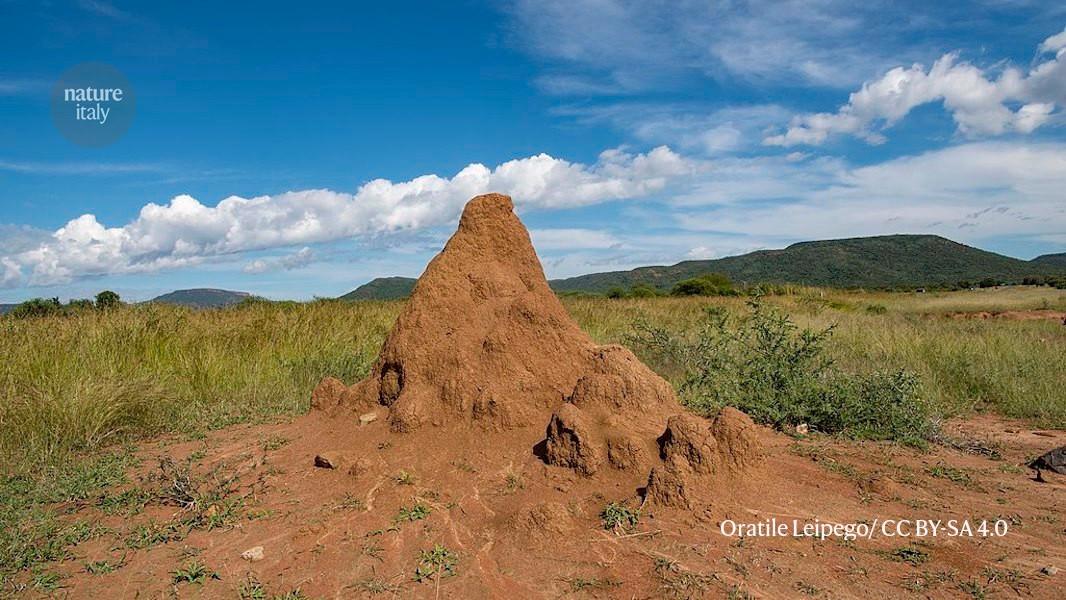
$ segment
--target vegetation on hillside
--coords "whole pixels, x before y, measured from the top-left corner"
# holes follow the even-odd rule
[[[669,290],[680,281],[713,273],[721,273],[740,286],[770,283],[847,288],[885,289],[956,288],[960,282],[979,282],[987,278],[996,283],[1021,283],[1025,277],[1060,277],[1066,275],[1066,267],[1053,259],[1025,261],[974,248],[933,235],[893,235],[797,243],[780,250],[762,250],[743,255],[711,260],[687,261],[670,266],[652,266],[626,271],[593,274],[551,281],[553,288],[559,292],[580,291],[592,293],[605,293],[613,288],[626,289],[643,284],[662,290]]]
[[[846,288],[912,290],[920,288],[935,289],[964,289],[1012,284],[1045,285],[1066,289],[1066,254],[1045,255],[1028,262],[975,248],[933,235],[892,235],[799,243],[780,250],[765,250],[714,260],[685,261],[671,266],[649,266],[627,271],[598,273],[550,281],[552,288],[564,296],[579,293],[604,295],[612,298],[653,296],[671,293],[679,283],[710,276],[724,276],[740,289],[788,285]],[[345,300],[398,299],[409,296],[416,279],[401,277],[387,277],[373,280],[340,298]],[[694,295],[716,295],[708,292]]]
[[[406,298],[410,295],[417,280],[413,278],[401,277],[384,277],[375,279],[338,298],[342,300],[350,301],[361,300],[390,300]]]
[[[237,304],[252,297],[249,293],[245,292],[205,288],[198,288],[194,289],[178,290],[154,298],[152,302],[171,304],[196,308],[219,308]]]

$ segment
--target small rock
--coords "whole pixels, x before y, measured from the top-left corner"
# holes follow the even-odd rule
[[[1057,574],[1060,570],[1057,566],[1049,565],[1042,568],[1041,572],[1046,575],[1053,576]]]
[[[314,466],[318,468],[335,469],[339,467],[340,462],[338,457],[331,453],[323,453],[315,456],[314,461]]]
[[[264,548],[261,546],[255,546],[241,553],[241,558],[249,561],[254,562],[264,559]]]
[[[795,426],[795,430],[796,434],[801,435],[807,435],[809,431],[809,427],[806,423],[802,423]]]
[[[359,418],[360,426],[364,426],[375,421],[377,418],[377,414],[373,412],[362,414]]]

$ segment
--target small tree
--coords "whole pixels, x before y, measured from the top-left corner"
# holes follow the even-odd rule
[[[68,311],[75,311],[88,310],[94,307],[93,301],[88,299],[71,299],[66,306]]]
[[[95,300],[96,308],[104,310],[115,308],[122,304],[119,294],[109,290],[106,290],[99,293],[95,296]]]
[[[632,287],[629,292],[629,296],[635,298],[642,298],[655,297],[659,295],[659,291],[652,285],[646,283],[642,283]]]
[[[23,318],[40,317],[58,314],[62,309],[62,305],[58,298],[44,299],[46,298],[34,298],[20,304],[12,310],[10,314],[14,318]]]
[[[732,295],[736,293],[730,280],[726,275],[718,273],[711,273],[705,275],[680,281],[671,289],[671,295],[678,296],[709,296]]]

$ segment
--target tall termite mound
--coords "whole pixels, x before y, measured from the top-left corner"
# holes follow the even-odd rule
[[[513,211],[512,199],[498,193],[474,197],[465,207],[456,233],[427,267],[389,335],[368,378],[349,388],[333,378],[322,381],[311,398],[314,408],[339,415],[385,405],[392,432],[410,432],[424,425],[478,427],[500,431],[547,425],[542,454],[548,463],[569,468],[589,477],[606,468],[650,474],[648,497],[664,504],[688,504],[687,482],[692,478],[743,467],[758,455],[756,436],[751,420],[738,411],[724,411],[712,421],[685,414],[670,386],[621,345],[598,346],[575,323],[550,288],[526,230]]]

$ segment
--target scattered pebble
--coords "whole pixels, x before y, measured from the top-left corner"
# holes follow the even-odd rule
[[[807,435],[809,431],[809,427],[806,423],[802,423],[795,426],[795,432],[800,435]]]
[[[255,546],[241,553],[241,558],[249,561],[254,562],[264,559],[264,548],[261,546]]]
[[[375,421],[377,418],[377,414],[373,412],[371,412],[360,415],[359,420],[361,426],[364,426]]]
[[[1041,572],[1046,575],[1053,576],[1057,574],[1060,570],[1057,566],[1049,565],[1042,568]]]

